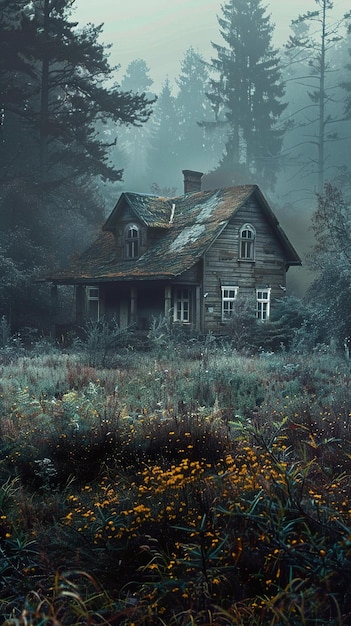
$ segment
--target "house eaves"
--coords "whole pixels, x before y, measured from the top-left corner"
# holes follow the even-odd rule
[[[47,280],[69,284],[83,282],[108,282],[117,281],[173,279],[182,274],[197,263],[218,237],[236,212],[249,200],[252,194],[256,194],[265,215],[282,246],[286,255],[288,265],[300,265],[301,261],[281,228],[277,219],[260,191],[256,185],[246,185],[238,187],[192,193],[172,199],[163,198],[139,194],[126,193],[122,195],[114,210],[114,219],[108,219],[99,237],[67,271],[57,273]],[[112,232],[121,204],[125,200],[145,224],[164,229],[161,237],[157,238],[138,259],[119,260],[115,259],[115,241]]]
[[[302,262],[300,257],[288,238],[280,224],[275,214],[268,203],[264,195],[257,185],[252,193],[256,194],[265,215],[282,246],[285,253],[288,266],[301,266]]]

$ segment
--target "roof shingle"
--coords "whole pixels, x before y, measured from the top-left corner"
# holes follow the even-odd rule
[[[173,199],[127,192],[122,194],[115,208],[103,227],[103,231],[88,249],[66,270],[51,276],[49,280],[65,283],[93,281],[98,282],[110,281],[172,278],[178,276],[194,265],[218,236],[230,219],[249,198],[254,193],[258,194],[264,211],[282,244],[286,252],[288,264],[300,264],[299,257],[281,229],[276,218],[256,185],[241,186],[209,191],[190,193]],[[162,235],[151,244],[144,254],[136,259],[116,260],[113,230],[118,218],[118,214],[124,202],[127,202],[130,208],[147,227],[163,229]]]

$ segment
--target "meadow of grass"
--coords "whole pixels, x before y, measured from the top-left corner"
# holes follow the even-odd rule
[[[0,605],[2,626],[101,624],[127,626],[256,625],[351,624],[351,377],[349,364],[343,357],[328,353],[239,355],[229,345],[189,340],[143,351],[126,347],[115,353],[113,363],[104,368],[84,350],[65,352],[55,349],[19,353],[0,352]]]

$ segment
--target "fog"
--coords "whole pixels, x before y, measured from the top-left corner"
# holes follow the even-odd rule
[[[8,4],[2,23],[2,72],[5,100],[0,127],[0,159],[3,163],[0,208],[5,282],[2,299],[6,316],[15,304],[21,326],[24,299],[31,301],[29,266],[36,272],[44,266],[66,263],[73,251],[81,251],[112,210],[122,190],[174,197],[183,193],[182,169],[203,171],[203,190],[254,183],[261,189],[307,268],[307,254],[312,246],[311,218],[324,183],[330,182],[350,197],[351,81],[351,43],[342,14],[349,9],[349,0],[339,0],[333,6],[326,0],[325,58],[321,64],[321,21],[316,19],[295,26],[296,36],[303,39],[302,47],[285,48],[291,34],[291,20],[306,12],[320,9],[323,0],[291,3],[255,1],[236,0],[232,4],[201,0],[160,0],[119,2],[115,0],[79,0],[65,4],[63,14],[54,10],[43,31],[42,3],[23,2],[24,20],[13,3]],[[290,286],[301,295],[310,279],[307,269],[288,271]],[[41,41],[50,34],[57,44],[46,59]],[[9,40],[16,54],[7,54]],[[62,37],[65,28],[73,37]],[[227,40],[222,37],[221,28],[226,30]],[[21,288],[24,279],[29,293]],[[80,31],[88,23],[95,25]]]
[[[286,89],[284,100],[287,106],[280,120],[281,125],[289,127],[285,133],[279,162],[272,160],[272,171],[276,181],[274,185],[268,185],[268,179],[252,176],[244,182],[258,182],[302,256],[309,250],[311,243],[310,218],[316,207],[316,192],[321,190],[321,175],[318,182],[317,170],[323,167],[324,179],[345,184],[345,178],[341,181],[341,173],[348,165],[348,148],[351,134],[349,122],[342,122],[345,95],[338,86],[346,77],[345,65],[348,60],[348,43],[344,39],[347,30],[341,20],[350,7],[348,0],[338,0],[329,12],[328,28],[341,36],[341,41],[326,47],[326,77],[325,120],[332,120],[332,127],[325,126],[323,165],[317,163],[316,143],[322,143],[318,133],[318,114],[309,95],[313,89],[317,94],[320,85],[317,71],[312,79],[307,77],[311,72],[308,57],[297,70],[286,55],[286,44],[292,34],[291,21],[308,12],[318,10],[319,2],[298,0],[293,3],[284,3],[279,0],[273,0],[265,5],[273,27],[272,44],[279,51]],[[215,54],[212,42],[223,45],[218,19],[222,14],[222,2],[181,0],[175,4],[164,0],[138,0],[116,4],[114,0],[103,0],[96,4],[94,0],[78,0],[75,14],[80,22],[104,23],[103,40],[111,44],[111,61],[119,64],[118,81],[122,80],[130,62],[136,59],[143,59],[149,69],[152,93],[160,96],[167,80],[167,98],[179,98],[179,78],[185,53],[191,47],[207,62],[211,62]],[[148,156],[141,157],[145,140],[145,134],[125,137],[121,144],[127,148],[124,179],[121,187],[147,192],[153,184],[167,192],[182,193],[181,170],[184,166],[209,173],[218,166],[226,139],[216,136],[210,150],[203,147],[193,134],[193,146],[200,146],[197,152],[190,146],[183,152],[189,160],[185,163],[180,155],[176,159],[169,147],[166,159],[154,159],[147,175],[143,170]],[[307,269],[296,272],[297,279],[291,276],[293,288],[304,291],[310,279]],[[219,186],[243,181],[210,176],[207,184]],[[320,22],[310,21],[311,34],[318,47],[320,40]],[[169,146],[177,141],[176,129],[168,128]],[[130,149],[134,141],[138,146],[138,160],[131,156]],[[164,93],[160,101],[166,106]],[[305,80],[299,80],[299,75],[305,75]],[[175,99],[171,104],[180,105]]]
[[[173,81],[179,72],[179,65],[185,50],[192,46],[209,59],[212,53],[211,41],[218,42],[219,34],[217,16],[221,11],[222,2],[215,0],[179,0],[175,3],[168,0],[133,0],[116,2],[116,0],[76,0],[74,14],[81,24],[90,22],[97,24],[104,23],[103,40],[112,45],[110,61],[120,64],[122,73],[132,59],[143,58],[150,67],[155,86],[159,88],[167,76]],[[289,37],[291,20],[296,18],[299,14],[315,10],[315,0],[296,0],[292,2],[284,2],[280,0],[272,0],[265,4],[275,26],[274,43],[277,47],[283,46]],[[335,15],[339,17],[351,9],[349,0],[335,0],[334,5]]]

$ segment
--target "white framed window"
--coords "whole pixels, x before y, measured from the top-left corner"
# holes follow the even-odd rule
[[[176,288],[174,292],[174,298],[173,317],[174,321],[182,322],[186,323],[190,322],[190,302],[191,304],[190,290],[187,288]]]
[[[256,313],[257,319],[261,320],[265,320],[269,319],[270,315],[270,306],[271,292],[271,288],[263,288],[261,289],[256,289]]]
[[[87,307],[87,314],[88,318],[92,320],[99,321],[100,317],[100,292],[99,287],[91,286],[86,287]]]
[[[248,224],[244,224],[240,229],[239,236],[239,258],[246,260],[254,260],[255,256],[255,244],[256,234],[255,230],[252,225]]]
[[[238,292],[238,286],[221,286],[222,294],[222,321],[228,320],[232,317],[234,310],[234,305]]]
[[[131,259],[139,257],[140,243],[140,231],[139,227],[135,224],[129,224],[125,229],[124,239],[125,243],[125,257]]]

